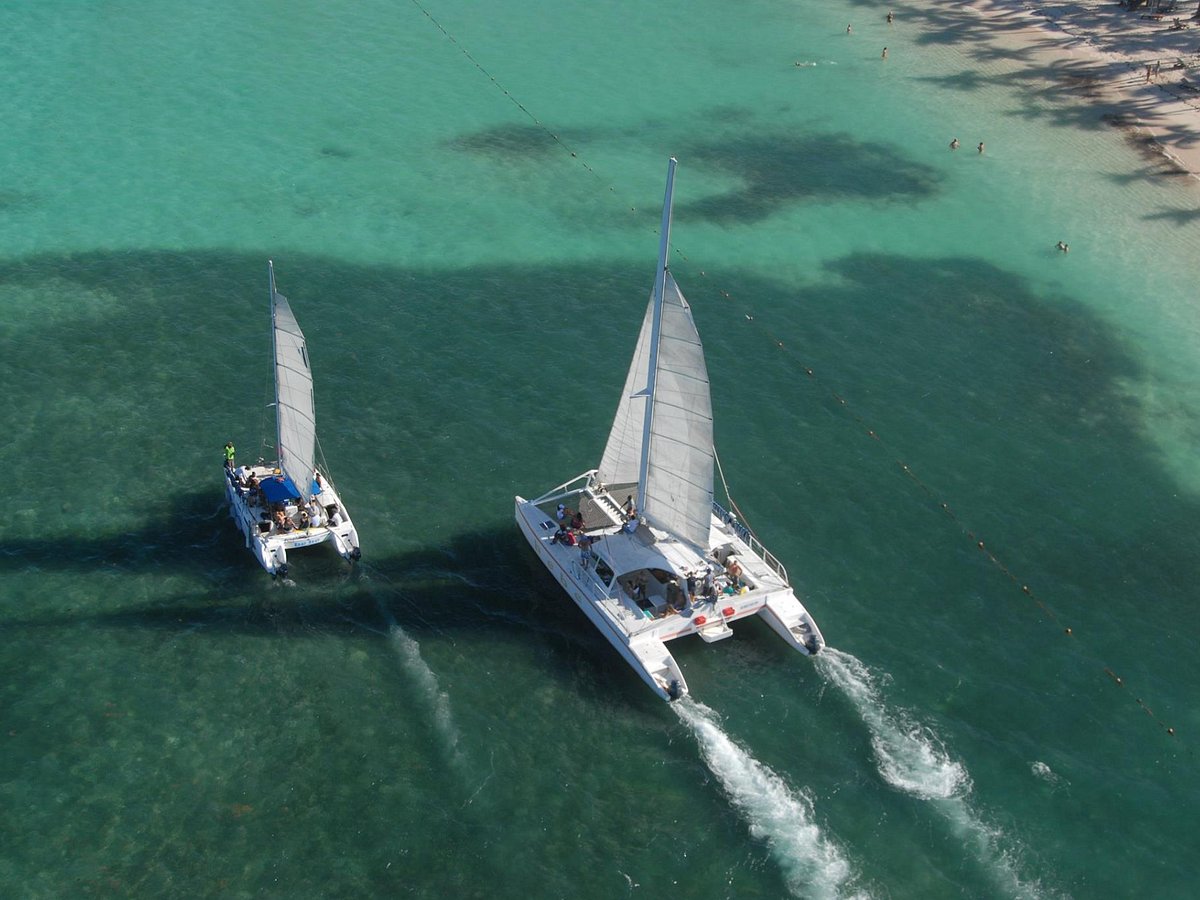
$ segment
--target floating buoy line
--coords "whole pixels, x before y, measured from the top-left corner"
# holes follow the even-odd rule
[[[955,512],[947,502],[903,460],[895,457],[894,462],[905,476],[932,502],[936,504],[965,537],[1026,597],[1035,604],[1047,620],[1059,627],[1064,637],[1071,638],[1076,634],[1033,589],[1019,578]],[[615,195],[615,186],[608,184],[580,154],[569,146],[513,94],[449,31],[436,19],[420,0],[410,0],[445,38],[458,48],[468,61],[538,128],[542,130],[555,144]],[[755,325],[768,341],[785,354],[791,363],[804,373],[812,384],[826,391],[850,419],[869,439],[886,446],[875,429],[833,388],[822,383],[812,368],[799,358],[753,314],[745,313],[744,318],[748,324]],[[1129,692],[1137,706],[1169,736],[1175,736],[1175,729],[1162,720],[1143,699]],[[1126,688],[1124,680],[1106,665],[1102,672],[1119,688]],[[726,495],[734,512],[746,523],[746,519],[733,501],[726,485]],[[737,302],[730,292],[717,287],[720,297],[733,303]],[[677,258],[688,261],[689,257],[672,243],[672,250]],[[707,280],[707,273],[701,269],[700,276]]]

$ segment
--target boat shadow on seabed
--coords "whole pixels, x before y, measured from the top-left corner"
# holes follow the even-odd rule
[[[242,634],[266,638],[311,638],[331,635],[372,641],[386,640],[396,624],[414,636],[470,632],[486,633],[489,640],[532,645],[531,659],[548,668],[547,677],[568,684],[608,682],[629,703],[648,699],[636,677],[626,677],[607,644],[535,561],[517,532],[507,525],[458,534],[442,545],[380,557],[349,567],[334,553],[303,557],[296,562],[304,577],[293,583],[266,579],[245,552],[236,533],[228,527],[226,505],[215,500],[210,490],[178,496],[139,529],[103,535],[78,536],[69,534],[0,540],[0,574],[20,577],[21,572],[107,575],[103,595],[92,600],[41,598],[26,615],[11,615],[0,621],[0,634],[78,626],[213,635]],[[196,588],[150,600],[122,601],[121,579],[165,575],[199,583]],[[61,553],[65,540],[76,549],[71,556]]]

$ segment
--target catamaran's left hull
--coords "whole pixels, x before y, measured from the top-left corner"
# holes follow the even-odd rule
[[[529,544],[550,573],[587,617],[648,686],[664,700],[678,699],[687,694],[688,689],[681,670],[660,637],[651,633],[633,636],[602,607],[606,592],[591,576],[591,572],[570,561],[545,539],[545,517],[536,506],[520,497],[515,497],[516,520]]]

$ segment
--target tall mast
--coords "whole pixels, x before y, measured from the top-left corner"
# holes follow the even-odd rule
[[[277,464],[282,471],[282,426],[279,411],[279,379],[278,352],[276,332],[276,305],[275,300],[276,290],[273,266],[273,261],[268,259],[269,283],[269,295],[271,312],[273,367],[275,386],[276,431]]]
[[[644,416],[640,466],[639,471],[637,509],[645,510],[647,480],[650,460],[652,427],[654,412],[654,395],[656,382],[665,280],[668,268],[673,195],[673,183],[677,160],[672,156],[669,161],[660,235],[660,250],[653,290],[653,308],[647,385],[645,389],[646,400]]]

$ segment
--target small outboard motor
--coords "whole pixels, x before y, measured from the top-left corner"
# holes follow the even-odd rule
[[[681,696],[681,686],[678,680],[672,680],[668,692],[669,696],[671,700],[678,700]]]

